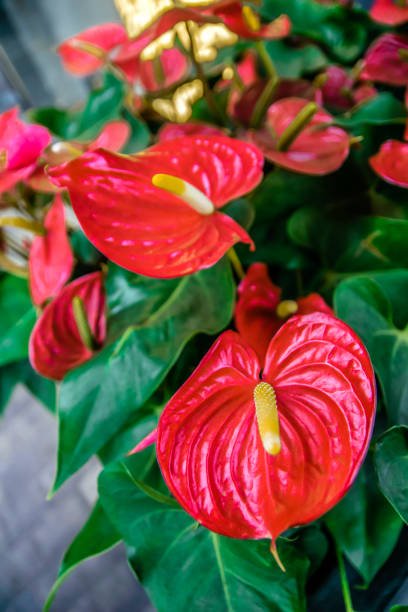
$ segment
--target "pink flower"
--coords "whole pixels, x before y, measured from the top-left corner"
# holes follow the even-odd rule
[[[38,125],[27,125],[18,118],[18,108],[14,107],[0,115],[0,193],[11,189],[17,182],[22,180],[29,176],[36,166],[38,159],[44,150],[51,142],[51,137],[47,129]]]

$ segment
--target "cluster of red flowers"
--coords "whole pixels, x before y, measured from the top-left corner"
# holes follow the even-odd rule
[[[106,323],[103,271],[81,276],[67,285],[75,265],[67,235],[62,191],[67,189],[75,216],[89,241],[110,260],[132,272],[162,279],[191,274],[215,264],[239,241],[256,248],[246,230],[221,210],[227,203],[252,191],[261,182],[264,159],[283,168],[310,175],[325,175],[338,169],[348,157],[352,139],[323,107],[347,109],[377,94],[372,82],[408,86],[408,37],[387,33],[374,42],[366,54],[361,72],[354,76],[332,65],[315,84],[286,79],[274,88],[267,111],[259,122],[257,102],[272,82],[259,75],[254,54],[247,54],[237,68],[241,89],[224,78],[217,87],[230,86],[229,111],[239,124],[239,139],[231,137],[219,127],[197,123],[169,124],[159,131],[159,143],[136,155],[118,155],[130,131],[123,119],[107,124],[94,142],[51,143],[50,133],[39,125],[27,126],[18,120],[16,108],[0,116],[0,191],[9,191],[20,180],[44,192],[57,192],[44,220],[45,235],[33,239],[29,257],[30,285],[33,301],[43,309],[30,338],[30,361],[41,375],[57,380],[92,356],[104,343]],[[331,508],[349,488],[367,451],[375,413],[375,382],[370,360],[361,340],[334,314],[321,297],[315,294],[296,300],[281,300],[281,290],[270,282],[265,263],[251,265],[238,289],[235,319],[237,331],[226,331],[218,339],[192,375],[164,408],[157,431],[146,442],[157,441],[157,456],[166,483],[181,505],[202,524],[218,533],[237,538],[270,538],[273,543],[286,528],[313,520]],[[181,81],[190,70],[186,56],[177,46],[163,50],[159,72],[154,60],[142,61],[141,54],[147,45],[182,20],[205,24],[221,21],[234,33],[245,38],[279,38],[288,35],[291,26],[285,15],[271,24],[261,25],[253,13],[244,12],[239,2],[229,1],[202,9],[177,9],[163,14],[135,40],[129,40],[122,25],[106,24],[86,31],[60,45],[59,52],[66,68],[76,75],[87,75],[108,65],[124,77],[133,95],[161,90]],[[388,181],[408,188],[408,143],[387,141],[370,161],[375,171]],[[373,18],[388,24],[408,21],[408,10],[386,0],[378,0],[372,10]]]

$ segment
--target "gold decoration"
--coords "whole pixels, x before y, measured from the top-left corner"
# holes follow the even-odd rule
[[[220,0],[114,0],[117,9],[125,25],[129,38],[136,38],[153,24],[166,13],[175,9],[185,9],[210,6],[219,3]]]
[[[175,91],[171,100],[159,98],[152,101],[152,106],[155,111],[170,121],[182,123],[186,121],[191,117],[192,111],[192,105],[203,96],[204,92],[203,84],[200,79],[196,79],[179,87]]]
[[[175,44],[176,35],[184,48],[189,52],[191,45],[191,38],[193,42],[193,49],[196,61],[200,63],[212,61],[216,58],[219,49],[236,44],[238,41],[238,36],[221,23],[199,25],[191,21],[178,23],[170,30],[159,37],[151,43],[142,51],[141,56],[142,61],[147,61],[152,60],[159,56],[164,50],[172,48]]]

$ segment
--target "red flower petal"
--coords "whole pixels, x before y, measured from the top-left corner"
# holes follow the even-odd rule
[[[408,8],[406,7],[400,6],[392,0],[375,0],[369,12],[372,18],[377,21],[389,25],[399,25],[408,21]]]
[[[130,455],[135,453],[140,452],[152,444],[155,444],[157,440],[157,428],[156,428],[146,436],[128,453],[126,454]]]
[[[286,152],[276,150],[277,140],[287,127],[308,102],[302,98],[286,98],[275,103],[268,109],[267,125],[264,129],[250,132],[250,138],[261,150],[267,159],[279,165],[301,173],[316,175],[323,175],[337,170],[342,164],[348,155],[349,149],[349,138],[347,133],[341,128],[330,126],[324,128],[320,126],[333,120],[332,116],[322,110],[318,110],[309,123],[297,137]]]
[[[97,138],[86,146],[87,150],[92,151],[98,148],[104,148],[113,151],[120,151],[126,143],[130,136],[131,130],[129,124],[124,120],[113,120],[105,124]]]
[[[255,350],[261,364],[264,363],[266,352],[271,338],[285,322],[290,314],[280,317],[277,311],[281,298],[281,289],[272,283],[269,277],[266,264],[256,263],[249,267],[245,277],[238,287],[239,298],[235,310],[235,324],[243,340]],[[296,315],[307,314],[318,311],[333,314],[332,310],[319,294],[311,294],[305,298],[298,298]]]
[[[353,80],[344,69],[338,66],[331,65],[323,73],[327,80],[326,81],[321,88],[323,99],[323,104],[338,110],[342,110],[350,108],[354,105],[352,94]]]
[[[263,364],[267,348],[272,337],[285,321],[277,316],[276,309],[281,299],[281,289],[272,283],[269,278],[266,264],[256,263],[249,267],[245,277],[238,287],[239,298],[235,310],[235,325],[244,341],[256,351],[261,364]]]
[[[243,142],[222,137],[192,137],[161,143],[136,156],[117,156],[102,150],[85,154],[68,164],[51,170],[50,175],[57,185],[68,188],[74,210],[89,240],[112,261],[132,271],[151,276],[163,278],[184,275],[212,265],[234,244],[240,240],[252,244],[248,234],[232,219],[218,212],[205,216],[199,213],[177,196],[153,185],[151,179],[156,174],[169,174],[185,180],[206,195],[216,207],[253,189],[262,178],[262,156],[256,148]]]
[[[259,39],[274,40],[287,37],[291,30],[291,23],[289,19],[286,15],[282,15],[267,25],[260,25],[259,29],[254,30],[249,28],[245,19],[244,19],[242,10],[243,8],[241,2],[234,1],[214,7],[208,11],[220,18],[232,32],[243,38],[252,39]]]
[[[197,122],[187,122],[182,124],[176,123],[167,123],[159,130],[158,137],[159,142],[163,142],[174,139],[189,136],[201,135],[208,136],[226,136],[222,129],[208,124]]]
[[[369,48],[364,59],[363,69],[360,74],[361,79],[373,80],[393,85],[407,86],[408,82],[408,62],[400,56],[400,50],[408,52],[408,37],[391,33],[387,33],[378,38]]]
[[[40,305],[47,299],[56,295],[69,279],[73,266],[73,257],[65,226],[65,212],[63,203],[60,195],[56,195],[53,203],[45,218],[45,226],[47,233],[44,237],[40,236],[35,237],[32,243],[29,256],[30,286],[33,302]]]
[[[379,152],[375,155],[371,157],[369,161],[371,166],[377,174],[387,182],[403,187],[408,188],[408,144],[394,140],[389,140],[382,144]]]
[[[160,56],[160,60],[164,78],[163,82],[158,83],[154,68],[154,61],[149,61],[141,62],[140,67],[140,79],[143,86],[147,91],[154,91],[169,87],[181,79],[186,75],[188,68],[188,63],[185,55],[177,48],[164,50]]]
[[[78,76],[85,76],[90,74],[101,68],[104,63],[104,59],[96,56],[80,48],[80,42],[89,43],[94,46],[103,51],[108,52],[127,40],[126,32],[123,26],[117,23],[107,23],[95,26],[64,41],[57,49],[66,70],[71,73]]]
[[[91,329],[97,342],[101,344],[105,337],[105,298],[102,273],[96,272],[79,278],[65,287],[51,303],[47,305],[33,329],[29,343],[29,359],[34,369],[43,376],[56,380],[60,380],[71,370],[92,357],[92,352],[84,346],[78,331],[73,312],[72,301],[75,296],[82,297]]]
[[[233,332],[225,332],[215,343],[193,374],[166,406],[159,421],[157,447],[158,461],[167,484],[184,509],[206,527],[220,534],[237,538],[276,538],[286,529],[315,519],[333,506],[349,487],[362,461],[367,448],[374,417],[375,401],[374,376],[367,353],[355,334],[344,324],[333,317],[319,313],[290,319],[273,338],[270,344],[264,378],[276,391],[280,427],[281,451],[275,456],[268,455],[263,448],[258,428],[252,392],[259,381],[259,365],[253,351]]]

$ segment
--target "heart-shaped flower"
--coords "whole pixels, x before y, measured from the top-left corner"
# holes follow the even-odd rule
[[[67,164],[50,170],[50,176],[57,185],[68,189],[74,211],[85,233],[91,242],[112,261],[129,270],[152,277],[165,278],[185,275],[213,265],[238,241],[253,244],[247,233],[231,218],[216,210],[231,200],[251,191],[262,178],[263,156],[257,148],[244,142],[220,136],[193,136],[160,143],[135,156],[120,156],[101,150],[85,154]]]
[[[272,283],[268,275],[267,265],[263,263],[254,263],[248,269],[246,275],[238,287],[239,298],[235,310],[235,325],[243,340],[255,350],[261,365],[264,363],[267,348],[272,337],[291,315],[301,315],[308,314],[318,311],[333,315],[333,312],[320,295],[313,293],[305,297],[295,300],[281,300],[281,289]]]
[[[30,288],[33,302],[40,306],[45,300],[56,295],[62,288],[68,280],[71,274],[73,266],[73,256],[66,229],[64,205],[61,196],[57,194],[50,209],[46,215],[44,224],[46,232],[45,236],[36,236],[32,243],[29,256]]]
[[[51,137],[47,129],[39,125],[27,125],[18,118],[18,108],[14,107],[0,115],[0,193],[9,190],[19,181],[23,180],[30,175],[36,166],[38,159],[44,150],[51,142]]]
[[[408,86],[408,36],[391,33],[386,33],[373,42],[367,51],[364,59],[363,68],[360,74],[361,79],[376,81],[398,86]]]
[[[408,188],[408,143],[394,140],[389,140],[382,144],[379,152],[375,155],[371,157],[369,161],[371,166],[377,174],[387,182],[401,187]]]
[[[253,39],[275,40],[287,37],[291,30],[291,23],[289,19],[286,15],[282,15],[268,24],[262,24],[259,17],[249,5],[243,5],[241,1],[231,0],[227,2],[222,2],[207,10],[207,12],[220,18],[230,30],[242,38]]]
[[[349,135],[342,129],[332,125],[333,117],[321,109],[314,103],[301,98],[293,97],[279,100],[269,107],[265,124],[262,129],[249,131],[250,138],[261,150],[267,159],[283,167],[302,173],[316,175],[323,175],[337,170],[348,156],[349,150]]]
[[[106,325],[105,318],[105,296],[103,282],[103,273],[95,272],[81,277],[64,287],[54,300],[47,305],[34,327],[30,337],[29,346],[29,357],[32,367],[43,376],[56,380],[61,380],[71,370],[92,357],[94,348],[98,348],[104,342]],[[87,346],[84,342],[84,333],[95,343],[94,347]]]
[[[324,312],[290,318],[273,337],[269,345],[261,378],[261,367],[254,351],[236,332],[228,331],[221,335],[190,377],[165,407],[159,421],[157,436],[157,456],[163,476],[170,490],[185,510],[208,529],[233,538],[271,538],[274,552],[276,538],[286,529],[313,521],[333,507],[351,486],[367,450],[375,414],[375,383],[373,371],[367,351],[355,333],[343,322]]]

